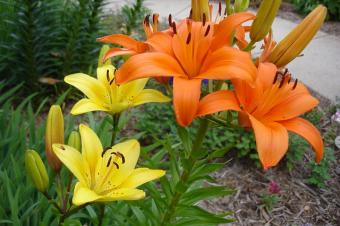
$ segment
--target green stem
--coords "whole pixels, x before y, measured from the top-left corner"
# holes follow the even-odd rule
[[[105,205],[103,204],[101,204],[99,208],[98,221],[98,226],[102,226],[105,213]]]
[[[112,117],[112,134],[111,145],[112,147],[115,143],[116,136],[118,128],[118,126],[120,115],[118,114],[113,114]]]
[[[255,42],[252,40],[251,40],[249,44],[243,49],[243,51],[250,52],[254,47]]]
[[[182,183],[184,185],[185,189],[180,191],[177,190],[171,200],[169,207],[166,211],[161,221],[161,226],[164,226],[171,222],[171,220],[175,212],[177,205],[180,201],[181,197],[188,187],[187,182],[188,184],[193,167],[196,163],[197,159],[197,156],[199,156],[201,149],[202,143],[207,131],[209,126],[209,122],[205,119],[202,119],[198,130],[196,136],[195,140],[192,147],[191,151],[188,156],[187,161],[188,159],[188,164],[184,169],[182,173],[180,178],[179,183]]]

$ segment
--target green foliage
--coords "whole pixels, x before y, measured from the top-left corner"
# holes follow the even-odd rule
[[[286,161],[286,165],[289,171],[292,171],[294,168],[295,164],[297,164],[303,160],[303,157],[306,150],[309,147],[307,142],[302,138],[299,136],[295,134],[289,134],[289,145],[288,150],[285,156]]]
[[[334,20],[340,20],[340,1],[338,0],[292,0],[292,1],[295,6],[297,10],[303,14],[307,14],[313,10],[317,5],[322,4],[327,7],[329,19]]]
[[[264,207],[269,211],[271,211],[276,204],[280,201],[280,197],[276,194],[264,194],[263,196],[262,194],[261,200]]]
[[[17,1],[0,1],[0,9],[6,11],[3,15],[0,24],[0,74],[13,85],[19,81],[25,83],[24,88],[29,92],[33,90],[37,91],[41,91],[46,87],[38,82],[41,77],[50,77],[61,79],[67,74],[78,71],[88,71],[95,63],[99,45],[94,39],[99,36],[100,11],[103,4],[103,0],[79,0],[75,1],[67,0],[53,0],[49,1],[35,0],[30,1],[26,0],[21,0]]]

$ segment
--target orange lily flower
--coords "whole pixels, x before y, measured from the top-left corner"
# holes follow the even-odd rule
[[[307,140],[313,148],[316,154],[316,161],[320,162],[323,156],[323,142],[319,131],[308,121],[298,116],[312,109],[318,105],[318,100],[311,96],[307,88],[296,80],[292,82],[291,74],[278,72],[276,66],[270,63],[260,63],[258,71],[258,76],[255,85],[253,88],[243,81],[239,80],[233,80],[235,91],[238,100],[238,104],[233,97],[230,91],[220,91],[210,94],[203,99],[199,106],[197,115],[201,116],[224,110],[234,110],[239,111],[239,122],[242,127],[252,127],[254,130],[259,157],[265,169],[276,165],[284,155],[288,148],[288,131],[295,133]],[[210,98],[209,103],[203,100]],[[206,111],[208,105],[210,111]]]
[[[174,109],[178,123],[182,126],[186,126],[191,123],[196,114],[201,92],[201,80],[206,79],[224,80],[237,78],[252,83],[256,75],[256,68],[253,63],[249,54],[231,47],[233,34],[236,28],[245,21],[254,18],[253,14],[247,13],[239,13],[228,17],[217,24],[203,20],[202,22],[194,22],[188,18],[181,26],[177,26],[175,22],[172,23],[173,32],[172,36],[162,33],[158,33],[152,37],[157,40],[150,44],[155,50],[162,49],[162,51],[156,51],[134,55],[126,61],[116,73],[116,82],[119,84],[140,78],[161,76],[164,77],[174,77],[173,90]]]

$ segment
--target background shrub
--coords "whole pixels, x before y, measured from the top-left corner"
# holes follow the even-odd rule
[[[340,1],[338,0],[292,0],[292,1],[295,6],[297,10],[303,14],[307,14],[313,10],[317,5],[322,4],[327,7],[328,11],[328,15],[330,20],[340,20]]]

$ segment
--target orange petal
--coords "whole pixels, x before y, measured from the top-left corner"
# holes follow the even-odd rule
[[[236,28],[235,37],[237,40],[237,45],[240,49],[244,49],[248,44],[248,42],[245,38],[245,30],[243,26],[240,26]]]
[[[272,122],[262,123],[252,116],[248,115],[252,125],[254,132],[256,140],[257,149],[261,163],[265,169],[276,165],[282,158],[286,152],[288,148],[288,133],[285,127],[278,123]]]
[[[152,34],[152,36],[145,42],[148,44],[156,51],[165,53],[173,56],[174,54],[172,48],[172,39],[171,35],[168,34],[163,32],[159,32]]]
[[[257,77],[259,81],[259,83],[261,83],[264,89],[266,89],[270,88],[273,84],[274,79],[277,71],[277,67],[274,64],[270,63],[260,63],[258,68]]]
[[[148,48],[146,44],[142,42],[140,42],[126,35],[120,34],[112,34],[114,35],[110,35],[102,37],[97,39],[97,41],[105,43],[109,43],[116,44],[120,45],[127,49],[136,51],[137,52],[143,52]]]
[[[206,79],[217,79],[224,80],[236,78],[248,81],[248,82],[252,82],[255,80],[257,71],[253,63],[249,54],[230,47],[223,47],[216,51],[207,55],[206,59],[203,65],[197,78]]]
[[[316,154],[316,162],[319,162],[318,163],[322,160],[323,156],[323,147],[324,147],[322,138],[320,132],[315,128],[313,124],[306,120],[301,118],[295,118],[286,121],[282,121],[280,122],[284,127],[285,125],[286,129],[301,136],[302,137],[307,141],[308,141],[313,148]]]
[[[173,95],[174,109],[176,116],[177,121],[179,125],[184,126],[182,127],[189,125],[193,120],[197,111],[199,101],[200,97],[201,83],[201,79],[193,79],[189,80],[185,78],[174,77],[173,86]]]
[[[218,24],[215,28],[214,35],[214,39],[212,45],[212,49],[217,49],[225,45],[229,45],[230,46],[232,42],[232,37],[235,30],[238,26],[244,22],[255,18],[255,17],[252,13],[244,12],[243,13],[239,13],[231,15],[227,17]]]
[[[210,94],[204,97],[199,103],[198,109],[196,115],[197,116],[202,116],[215,113],[217,112],[229,110],[241,111],[239,104],[237,100],[234,92],[225,90],[221,90]]]
[[[183,76],[184,73],[177,61],[172,57],[164,53],[144,53],[142,54],[138,54],[131,57],[126,61],[116,73],[116,83],[119,84],[127,82],[133,80],[141,78],[152,77],[157,77],[161,76],[162,77]]]
[[[103,61],[107,61],[106,60],[112,57],[123,55],[132,55],[138,53],[133,50],[129,50],[120,48],[110,48],[103,57]]]

